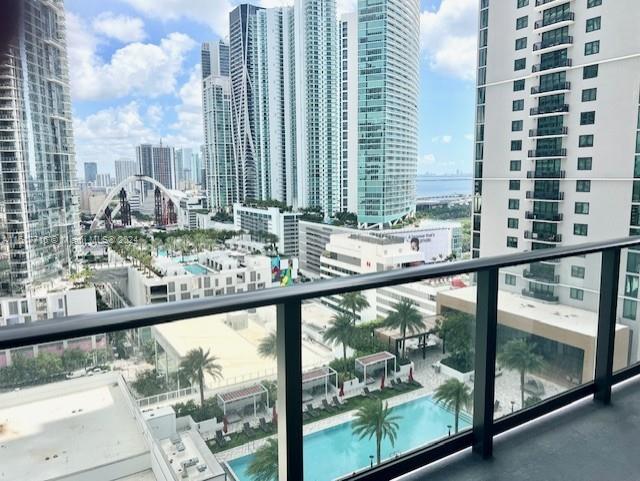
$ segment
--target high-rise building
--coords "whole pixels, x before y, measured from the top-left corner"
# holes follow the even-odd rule
[[[2,184],[0,202],[0,228],[9,266],[3,266],[0,289],[22,294],[39,283],[66,272],[74,256],[75,237],[78,233],[79,223],[78,201],[67,54],[64,5],[61,0],[27,0],[22,3],[20,27],[4,53],[0,54],[0,180]]]
[[[640,233],[640,166],[640,83],[640,45],[637,34],[637,20],[640,16],[640,5],[636,0],[562,2],[537,0],[512,2],[481,2],[479,40],[472,251],[475,258],[519,251],[554,248],[561,245],[603,240]],[[504,287],[534,298],[596,310],[600,262],[593,255],[511,269],[500,277]],[[621,318],[636,320],[637,314],[639,253],[630,250],[621,265],[629,270],[619,303]]]
[[[297,189],[301,207],[320,208],[327,217],[340,209],[340,123],[338,95],[338,76],[339,72],[338,53],[339,42],[335,0],[296,0],[294,9],[295,13],[296,87],[296,100],[298,185]]]
[[[229,15],[230,36],[229,51],[231,90],[231,102],[234,154],[236,164],[237,194],[239,201],[262,198],[259,179],[260,175],[258,162],[257,129],[255,88],[257,72],[256,57],[256,13],[261,8],[250,4],[240,4]]]
[[[358,146],[358,223],[364,226],[379,227],[391,224],[415,212],[415,181],[417,170],[417,147],[420,29],[420,2],[416,0],[361,0],[358,5],[358,58]]]
[[[185,188],[186,184],[190,184],[191,179],[187,178],[185,171],[189,174],[191,173],[191,168],[193,152],[191,148],[180,148],[175,150],[175,167],[176,179],[175,184],[177,189],[181,189]]]
[[[358,16],[357,12],[342,15],[340,23],[340,99],[341,124],[340,181],[341,201],[340,210],[353,213],[358,213],[358,71]]]
[[[211,75],[222,76],[229,77],[229,45],[221,40],[210,42],[205,42],[202,44],[201,53],[202,79],[204,79]]]
[[[257,111],[259,166],[261,189],[264,199],[274,199],[290,205],[298,205],[297,192],[296,130],[295,37],[293,7],[263,9],[257,12]]]
[[[138,164],[134,161],[124,159],[116,160],[114,164],[115,166],[115,180],[118,185],[120,183],[127,178],[138,174]]]
[[[219,209],[232,205],[237,196],[237,188],[233,144],[231,114],[231,91],[228,77],[210,75],[203,82],[203,100],[204,134],[205,142],[203,151],[205,160],[204,164],[205,176],[204,181],[208,205],[212,209]],[[196,179],[202,167],[193,162],[191,175],[192,179]]]
[[[95,183],[97,175],[97,162],[84,162],[84,178],[85,182],[90,183]]]
[[[175,189],[175,181],[176,177],[175,166],[175,159],[173,147],[165,146],[160,143],[160,145],[143,144],[136,147],[136,156],[140,173],[154,179],[162,184],[169,189]],[[147,186],[147,191],[151,188]]]
[[[108,189],[113,186],[113,180],[110,174],[106,173],[99,173],[96,177],[96,187],[102,188],[106,188]]]

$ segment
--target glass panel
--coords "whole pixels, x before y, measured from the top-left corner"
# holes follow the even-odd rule
[[[620,280],[618,288],[618,294],[617,317],[618,325],[616,329],[616,343],[626,347],[624,352],[616,353],[616,363],[614,363],[614,371],[618,371],[630,365],[638,363],[640,359],[638,344],[638,309],[640,281],[640,248],[630,248],[621,250],[620,275]]]
[[[531,263],[501,270],[498,303],[498,326],[495,401],[495,418],[499,418],[571,389],[593,379],[595,366],[595,351],[597,334],[601,254],[584,255],[551,262]],[[516,283],[510,276],[510,282],[505,282],[506,275],[515,277]]]

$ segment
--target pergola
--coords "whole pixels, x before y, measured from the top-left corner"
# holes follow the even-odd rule
[[[418,339],[417,347],[422,350],[422,358],[426,359],[426,350],[431,347],[437,344],[429,340],[429,336],[434,330],[437,325],[438,320],[444,319],[442,315],[435,315],[424,318],[423,327],[406,335],[405,342],[412,339]],[[393,349],[396,355],[398,355],[403,340],[401,330],[398,328],[382,327],[384,328],[377,328],[375,331],[378,338],[386,338],[389,349]]]
[[[328,395],[328,391],[330,378],[334,376],[336,387],[338,384],[338,374],[333,368],[326,366],[315,368],[303,373],[302,380],[302,384],[303,390],[308,389],[309,385],[314,385],[310,387],[324,384],[325,396],[326,398]]]
[[[394,367],[394,374],[396,371],[396,356],[386,351],[377,353],[361,357],[355,359],[355,367],[357,371],[359,366],[363,368],[364,375],[364,379],[365,385],[367,382],[367,368],[373,366],[384,363],[384,371],[386,376],[389,361],[393,359]]]
[[[263,394],[266,394],[267,404],[267,408],[269,405],[269,391],[261,384],[257,384],[223,393],[218,393],[217,398],[221,401],[224,415],[226,415],[227,404],[237,403],[245,400],[252,399],[253,403],[254,416],[257,416],[257,402]]]

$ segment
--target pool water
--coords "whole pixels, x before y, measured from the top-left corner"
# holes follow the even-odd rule
[[[375,455],[375,438],[370,440],[366,438],[361,440],[352,434],[352,423],[351,421],[305,436],[303,443],[304,469],[304,481],[330,481],[370,466],[370,455]],[[430,397],[423,397],[398,406],[393,409],[392,414],[400,416],[398,434],[396,441],[393,447],[388,439],[384,439],[382,445],[382,456],[383,460],[430,443],[448,435],[448,425],[454,426],[454,414],[434,403]],[[247,469],[254,456],[248,455],[228,462],[239,481],[253,481],[247,474]],[[471,424],[465,415],[460,415],[459,430],[467,429]]]
[[[193,264],[186,264],[183,266],[186,271],[194,275],[205,275],[210,273],[210,270],[200,264],[195,263]]]

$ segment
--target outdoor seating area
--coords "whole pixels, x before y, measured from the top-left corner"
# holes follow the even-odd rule
[[[387,378],[390,372],[394,375],[397,369],[396,356],[388,352],[385,351],[361,357],[355,359],[355,371],[359,376],[362,375],[363,382],[367,385],[374,384],[381,378]],[[390,363],[393,360],[393,370],[389,371]]]
[[[269,391],[260,383],[217,394],[216,397],[225,417],[225,422],[232,424],[239,422],[246,416],[250,416],[257,417],[259,412],[266,412],[269,408]]]
[[[329,395],[337,391],[338,381],[338,375],[336,371],[330,367],[326,366],[315,368],[303,373],[302,381],[303,399],[303,403],[311,402],[316,396],[324,396],[325,400],[329,397]]]

